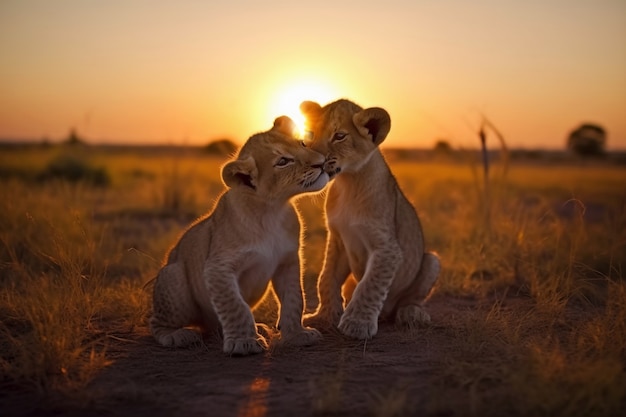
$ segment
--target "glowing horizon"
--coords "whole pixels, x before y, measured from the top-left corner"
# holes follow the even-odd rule
[[[147,1],[91,3],[78,1],[5,0],[0,6],[0,139],[61,140],[73,127],[90,142],[200,144],[225,137],[241,144],[250,135],[270,127],[275,117],[285,114],[301,123],[298,105],[303,99],[325,103],[346,97],[365,107],[381,106],[391,113],[392,128],[385,147],[429,147],[442,138],[457,147],[476,147],[475,129],[484,113],[503,133],[510,147],[563,149],[568,132],[585,122],[598,123],[608,131],[608,149],[626,149],[626,9],[626,3],[618,0],[507,3],[485,0],[470,3],[456,0],[432,3],[397,0],[366,6],[351,2],[285,3],[275,0],[259,4],[242,1],[158,3]]]

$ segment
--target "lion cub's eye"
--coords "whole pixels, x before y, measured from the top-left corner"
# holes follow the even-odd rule
[[[346,132],[336,132],[333,136],[331,140],[333,142],[340,142],[344,140],[346,138],[347,134]]]
[[[294,159],[286,157],[282,157],[278,159],[274,165],[276,167],[285,167],[293,163],[294,161]]]

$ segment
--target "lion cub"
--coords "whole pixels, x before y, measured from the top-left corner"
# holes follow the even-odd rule
[[[162,346],[183,347],[201,340],[201,334],[190,327],[195,326],[207,332],[222,330],[224,353],[235,355],[244,355],[262,352],[267,346],[267,341],[258,332],[251,309],[262,299],[271,281],[280,306],[278,325],[283,342],[298,345],[310,345],[321,338],[319,331],[302,326],[303,302],[299,248],[301,237],[299,215],[289,199],[299,194],[321,190],[330,179],[323,170],[324,156],[306,147],[292,137],[294,124],[287,116],[277,118],[272,129],[249,138],[235,158],[222,167],[222,179],[228,189],[222,194],[212,212],[191,225],[168,254],[166,262],[157,275],[153,296],[153,313],[149,321],[150,331]]]
[[[325,204],[328,235],[325,260],[318,283],[319,307],[313,315],[305,318],[305,323],[320,326],[336,325],[343,334],[358,339],[372,338],[378,331],[378,318],[395,318],[396,323],[411,328],[431,319],[422,306],[437,279],[440,269],[439,257],[434,253],[424,251],[423,231],[415,210],[402,192],[378,147],[388,135],[391,123],[389,114],[382,108],[362,108],[347,100],[339,100],[322,107],[316,103],[308,101],[301,103],[301,111],[305,115],[310,131],[307,146],[327,156],[326,168],[331,177],[336,176],[328,191]],[[359,281],[344,311],[341,290],[350,273]]]

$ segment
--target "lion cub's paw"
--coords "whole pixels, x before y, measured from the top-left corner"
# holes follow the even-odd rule
[[[431,319],[430,315],[422,307],[415,305],[408,305],[398,308],[396,315],[396,324],[404,328],[413,329],[426,324],[430,323]]]
[[[317,329],[305,327],[298,331],[292,332],[285,334],[281,335],[280,343],[282,344],[296,346],[309,346],[314,344],[321,340],[322,340],[323,336]]]
[[[224,340],[223,349],[224,353],[234,356],[242,356],[260,353],[268,349],[268,344],[265,338],[257,333],[256,337],[234,338],[227,338]]]
[[[192,345],[200,343],[202,341],[202,337],[199,332],[194,330],[185,328],[181,328],[166,334],[161,335],[157,337],[157,341],[163,346],[168,347],[178,347],[176,348],[188,347]]]
[[[348,315],[349,316],[344,315],[341,319],[338,328],[346,336],[362,340],[371,338],[376,335],[378,328],[378,323],[377,319],[373,320],[358,318]]]

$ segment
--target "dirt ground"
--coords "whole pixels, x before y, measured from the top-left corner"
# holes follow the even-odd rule
[[[28,393],[6,392],[0,395],[0,414],[4,416],[199,416],[291,416],[432,415],[446,416],[470,414],[476,394],[473,387],[446,383],[446,367],[453,358],[468,354],[459,349],[459,337],[463,337],[468,315],[483,320],[493,305],[493,300],[446,297],[435,294],[427,303],[433,323],[427,328],[409,332],[396,329],[392,324],[382,323],[377,336],[366,342],[350,340],[338,334],[326,334],[322,343],[306,348],[276,348],[264,354],[246,357],[229,357],[222,354],[219,340],[207,340],[205,346],[188,349],[169,349],[158,346],[144,327],[131,334],[113,334],[108,350],[113,363],[106,368],[78,396],[41,399]],[[522,314],[532,308],[532,300],[524,297],[506,297],[501,308],[514,309]],[[498,401],[504,401],[497,385],[491,384],[489,396]],[[489,367],[489,358],[483,358],[485,367]]]

